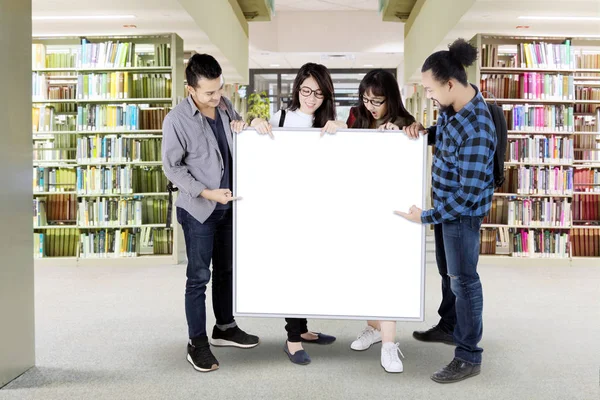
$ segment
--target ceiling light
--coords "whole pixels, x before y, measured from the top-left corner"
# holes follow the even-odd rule
[[[121,19],[132,19],[137,18],[133,15],[85,15],[81,16],[73,15],[69,15],[65,16],[33,16],[32,19],[35,20],[100,20]]]
[[[600,17],[594,17],[572,16],[568,17],[562,16],[519,16],[518,19],[540,20],[561,21],[600,21]]]
[[[375,65],[371,64],[364,64],[364,67],[372,67]]]
[[[280,67],[280,64],[270,64],[270,67]]]

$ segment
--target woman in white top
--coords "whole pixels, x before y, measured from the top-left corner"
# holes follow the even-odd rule
[[[344,129],[348,127],[343,121],[336,121],[336,116],[333,84],[329,72],[325,66],[313,63],[307,63],[301,67],[294,81],[291,107],[287,110],[281,110],[272,116],[269,122],[259,118],[252,119],[251,126],[262,134],[272,134],[272,127],[315,128],[321,128],[322,133],[334,133],[339,129]],[[285,352],[293,363],[303,365],[309,364],[311,359],[303,348],[302,343],[332,344],[336,339],[332,336],[309,331],[307,327],[307,320],[298,318],[286,318],[286,328],[288,339],[284,347]]]

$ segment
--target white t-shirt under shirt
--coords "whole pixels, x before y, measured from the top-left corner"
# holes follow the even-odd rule
[[[298,109],[293,111],[286,110],[286,114],[284,123],[284,127],[291,128],[311,128],[313,124],[313,115],[309,115],[304,113]],[[275,128],[279,127],[279,123],[281,115],[281,110],[272,116],[269,122]]]

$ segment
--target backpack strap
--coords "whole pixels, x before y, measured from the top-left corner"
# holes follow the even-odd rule
[[[278,125],[280,128],[284,126],[284,124],[286,116],[286,111],[285,109],[281,109],[281,113],[279,123],[279,125]]]

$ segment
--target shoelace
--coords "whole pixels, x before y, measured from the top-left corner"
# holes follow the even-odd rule
[[[406,358],[405,357],[399,347],[399,343],[395,343],[395,347],[396,349],[402,357],[402,358]]]
[[[453,359],[450,364],[446,367],[447,369],[453,372],[456,372],[460,370],[460,367],[462,363],[463,362],[457,359]]]
[[[396,351],[403,357],[401,358],[405,358],[405,357],[399,347],[399,343],[395,343],[394,345],[395,346],[388,349],[386,349],[387,355],[392,359],[394,355],[395,350]]]
[[[366,336],[373,335],[374,333],[374,328],[373,328],[369,326],[363,330],[357,337],[359,340]]]

